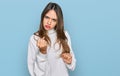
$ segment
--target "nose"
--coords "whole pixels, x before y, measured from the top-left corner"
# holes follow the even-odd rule
[[[48,24],[51,24],[52,20],[50,18],[48,21]]]

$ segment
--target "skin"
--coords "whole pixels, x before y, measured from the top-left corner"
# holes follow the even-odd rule
[[[56,26],[57,22],[57,16],[55,11],[54,10],[50,10],[45,16],[43,20],[43,25],[45,30],[47,30],[47,31],[52,29]]]
[[[53,29],[54,29],[55,25],[56,27],[57,21],[57,16],[55,11],[53,10],[51,10],[47,13],[46,14],[44,17],[43,22],[43,26],[46,31]],[[48,44],[47,43],[44,39],[44,37],[40,39],[39,39],[37,43],[37,46],[40,48],[41,52],[41,53],[46,54],[47,53],[46,50]],[[62,56],[61,57],[65,63],[70,64],[71,64],[72,60],[72,57],[70,53],[64,53],[60,55]]]

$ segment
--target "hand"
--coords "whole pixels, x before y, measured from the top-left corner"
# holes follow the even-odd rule
[[[46,40],[45,42],[45,37],[44,37],[40,39],[38,39],[37,44],[38,48],[39,48],[41,53],[46,54],[47,44]]]
[[[61,55],[61,56],[64,62],[68,64],[71,64],[72,62],[72,57],[70,53],[64,53],[62,54]]]

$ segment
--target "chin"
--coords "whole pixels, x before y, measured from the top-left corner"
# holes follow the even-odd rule
[[[47,31],[51,29],[45,28],[43,28]]]

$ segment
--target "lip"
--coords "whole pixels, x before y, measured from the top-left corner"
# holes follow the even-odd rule
[[[51,28],[50,25],[45,25],[45,28],[50,29]]]

